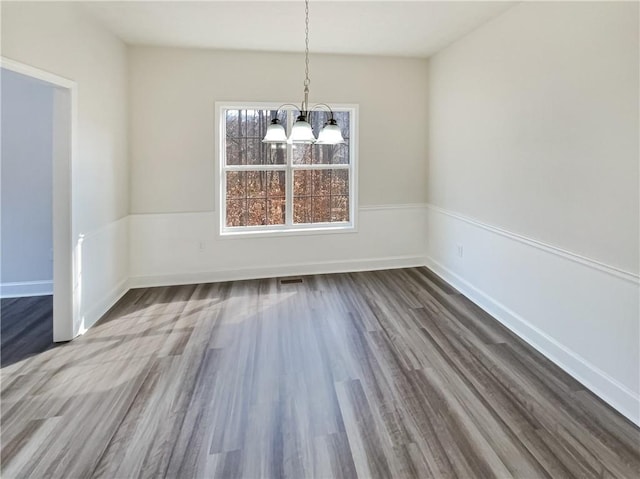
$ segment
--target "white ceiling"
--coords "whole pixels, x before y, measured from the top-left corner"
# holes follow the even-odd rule
[[[304,4],[303,0],[287,1],[160,1],[86,2],[85,7],[104,25],[129,44],[155,45],[204,48],[299,52],[304,50]],[[516,2],[454,1],[336,1],[310,0],[310,51],[320,53],[362,54],[427,57],[509,8]]]

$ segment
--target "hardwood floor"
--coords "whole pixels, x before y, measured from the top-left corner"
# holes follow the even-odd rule
[[[2,477],[54,477],[297,478],[455,478],[569,478],[634,478],[640,476],[640,430],[423,267],[412,269],[303,277],[303,282],[282,284],[276,279],[131,290],[101,322],[78,340],[2,367]]]

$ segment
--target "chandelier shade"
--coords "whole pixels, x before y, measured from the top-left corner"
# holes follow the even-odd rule
[[[291,133],[289,137],[289,142],[294,143],[315,143],[316,139],[314,134],[310,123],[306,120],[306,116],[300,114],[297,118],[292,128]]]
[[[263,143],[282,143],[287,141],[287,138],[285,129],[280,123],[279,118],[274,118],[271,123],[267,128],[266,134],[263,140],[262,139]]]
[[[345,143],[341,130],[337,123],[334,119],[330,119],[328,123],[323,127],[319,134],[317,139],[316,144],[327,144],[332,145]]]

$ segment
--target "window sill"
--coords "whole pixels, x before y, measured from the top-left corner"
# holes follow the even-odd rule
[[[263,230],[239,231],[228,230],[220,232],[218,236],[221,239],[239,239],[266,238],[277,237],[300,236],[315,235],[338,234],[350,234],[357,233],[357,229],[354,224],[345,226],[327,227],[318,227],[298,228],[271,230],[267,231]]]

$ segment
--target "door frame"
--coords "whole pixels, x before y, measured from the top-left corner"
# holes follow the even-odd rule
[[[69,341],[82,332],[80,317],[81,294],[80,279],[76,273],[79,269],[78,258],[75,257],[79,248],[74,245],[73,234],[73,187],[72,171],[77,164],[78,88],[76,82],[41,69],[4,57],[0,56],[0,67],[14,72],[46,82],[54,86],[54,114],[53,177],[52,214],[53,236],[53,342],[62,342]]]

